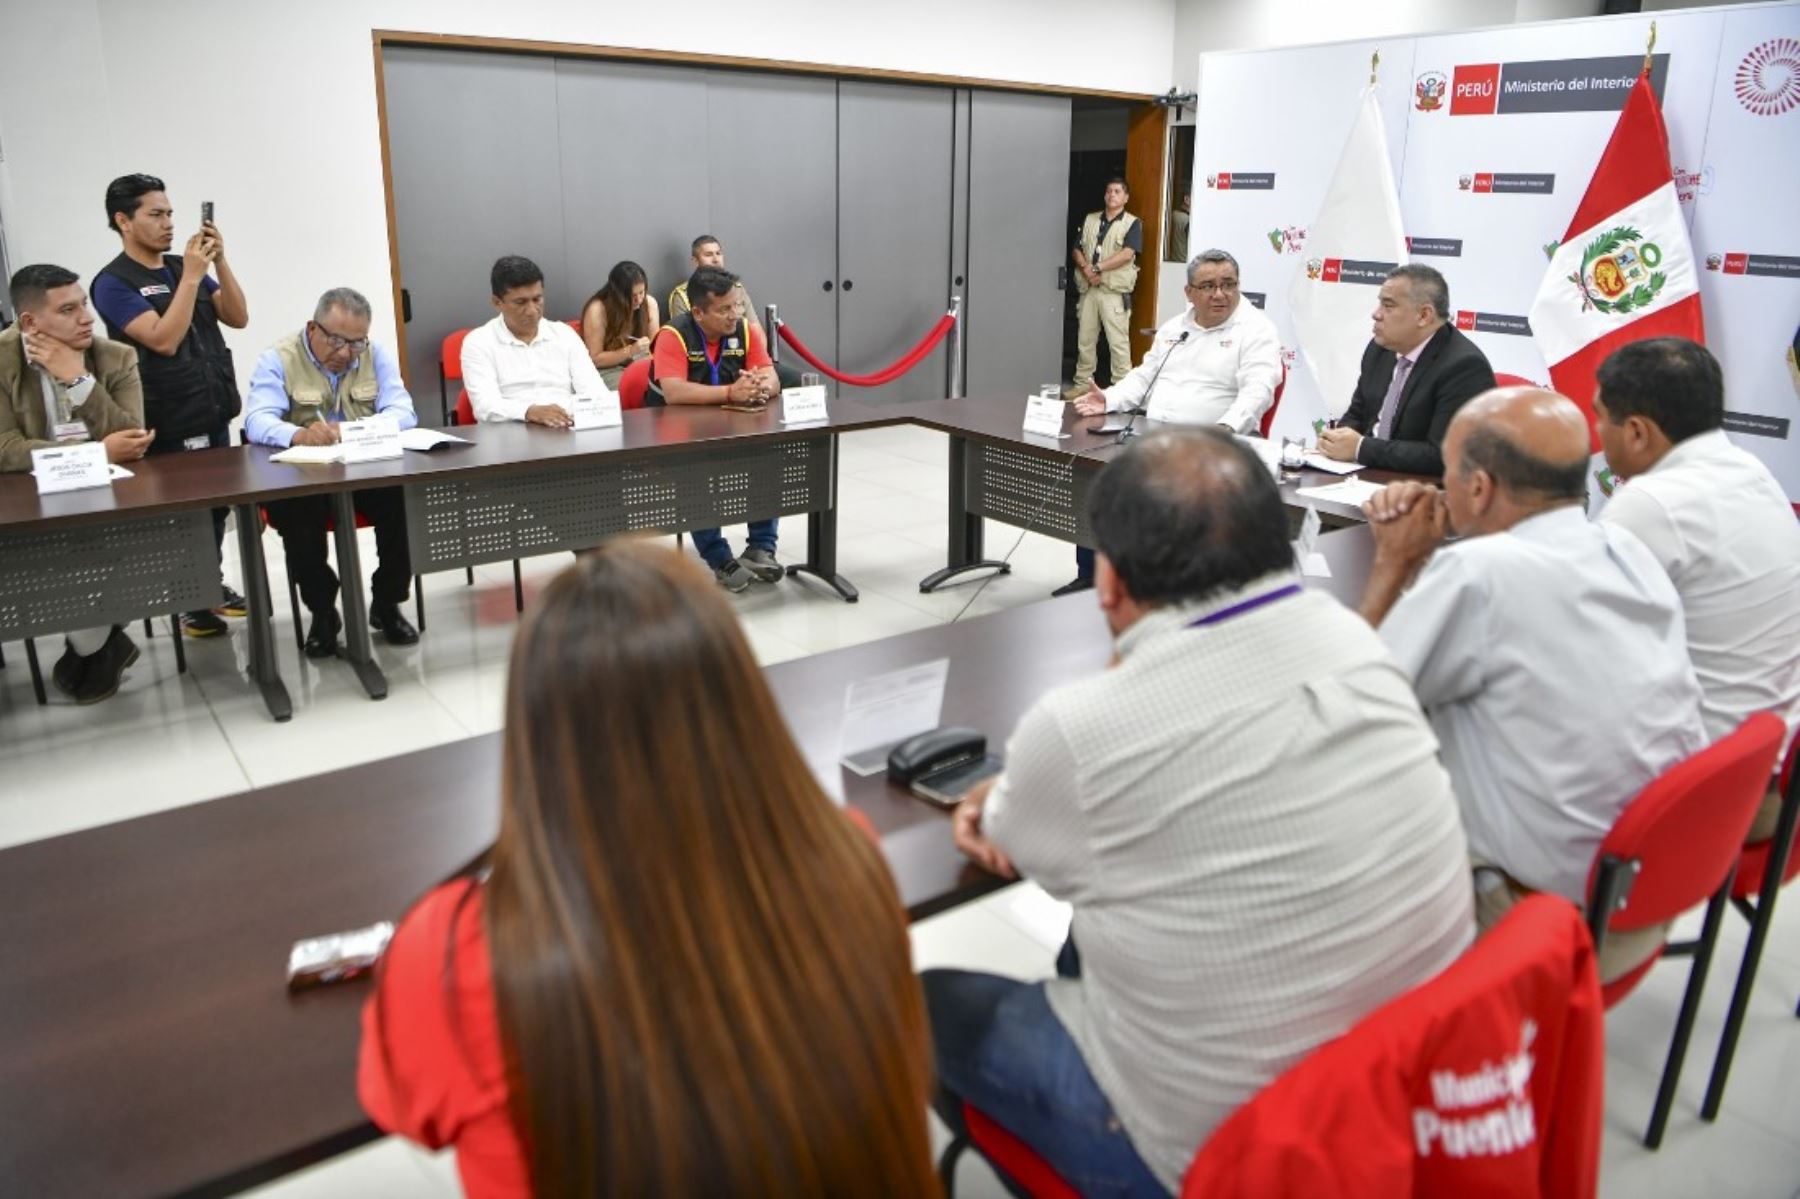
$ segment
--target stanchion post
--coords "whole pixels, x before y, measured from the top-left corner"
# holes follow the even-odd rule
[[[953,294],[951,298],[951,313],[954,319],[947,336],[946,373],[946,396],[952,399],[963,398],[963,339],[960,315],[961,295]]]
[[[764,331],[766,345],[771,361],[778,363],[780,359],[779,340],[776,334],[778,323],[778,305],[773,303],[765,305]]]

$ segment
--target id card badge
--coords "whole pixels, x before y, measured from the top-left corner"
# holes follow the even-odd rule
[[[52,439],[60,444],[73,444],[88,441],[89,432],[85,423],[79,420],[59,422],[53,427]]]
[[[183,440],[181,448],[185,451],[202,450],[210,448],[211,444],[210,437],[206,433],[189,437]]]

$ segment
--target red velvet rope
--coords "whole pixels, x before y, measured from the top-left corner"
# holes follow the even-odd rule
[[[867,375],[842,373],[823,362],[791,332],[785,322],[778,322],[777,330],[781,338],[806,362],[829,377],[847,385],[862,387],[876,387],[899,378],[925,358],[947,334],[957,318],[954,313],[946,313],[918,344],[896,363],[882,371]]]

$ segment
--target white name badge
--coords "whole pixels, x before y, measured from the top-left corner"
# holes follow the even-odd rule
[[[91,441],[85,443],[33,450],[31,456],[38,493],[44,495],[110,485],[111,479],[106,450],[103,442]]]
[[[576,430],[616,427],[622,424],[621,408],[616,394],[610,394],[605,397],[576,397],[571,406],[572,427]]]
[[[365,420],[340,422],[339,430],[343,461],[346,465],[402,458],[404,451],[397,423],[385,417],[373,417]]]
[[[1026,433],[1053,438],[1060,440],[1067,436],[1063,431],[1063,424],[1068,405],[1059,399],[1028,395],[1023,428]]]
[[[781,392],[782,408],[781,423],[794,424],[821,422],[828,419],[826,390],[823,385],[790,387]]]

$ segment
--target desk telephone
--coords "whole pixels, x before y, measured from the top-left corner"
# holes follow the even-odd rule
[[[914,736],[894,747],[889,754],[887,772],[890,782],[906,786],[915,795],[945,809],[955,807],[976,783],[1001,772],[1004,763],[986,753],[986,736],[976,729],[951,726],[938,728]]]

